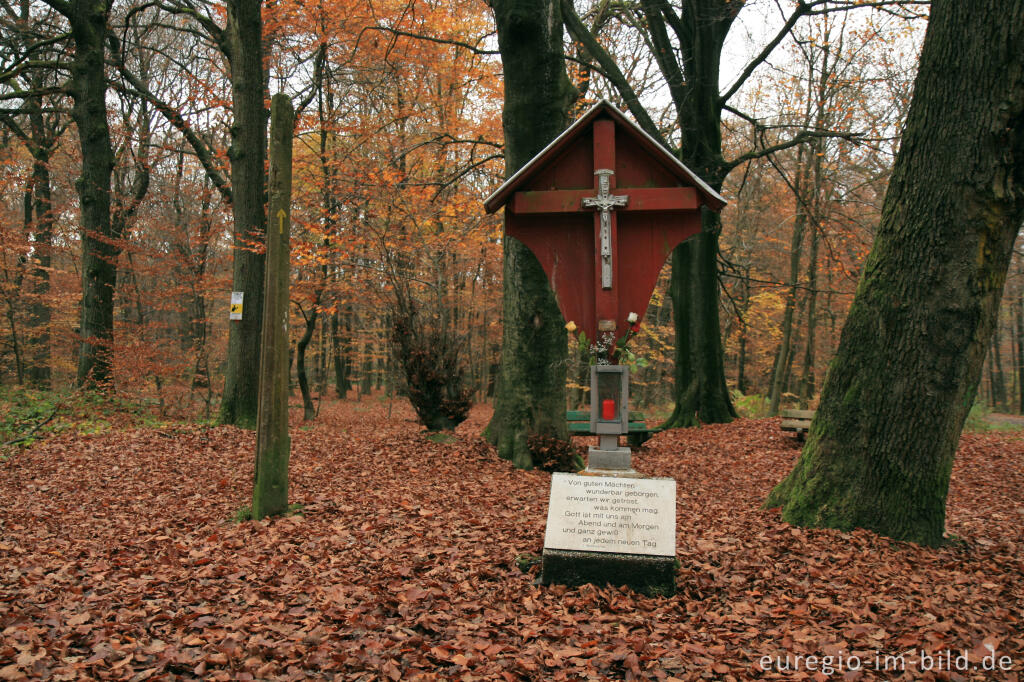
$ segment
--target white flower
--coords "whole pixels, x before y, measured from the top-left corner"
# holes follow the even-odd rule
[[[638,320],[638,314],[634,312],[630,312],[627,317],[627,322],[630,324],[635,324]]]

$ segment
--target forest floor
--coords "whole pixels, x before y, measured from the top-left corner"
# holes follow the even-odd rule
[[[476,408],[451,444],[428,441],[406,405],[371,401],[327,404],[316,423],[292,423],[291,500],[303,505],[304,516],[235,524],[231,519],[251,496],[254,435],[232,427],[130,428],[91,435],[57,434],[13,453],[0,469],[0,679],[147,679],[560,680],[929,679],[1018,680],[1024,660],[1024,431],[964,434],[952,476],[947,524],[959,541],[937,550],[887,540],[866,531],[844,532],[792,528],[759,503],[799,456],[798,445],[769,418],[659,434],[634,456],[639,471],[677,479],[677,596],[649,598],[618,587],[542,587],[534,584],[539,567],[519,568],[542,550],[550,473],[515,471],[477,438],[490,413]]]
[[[1024,415],[1015,414],[991,413],[985,416],[985,421],[997,429],[1009,430],[1016,429],[1024,429]]]

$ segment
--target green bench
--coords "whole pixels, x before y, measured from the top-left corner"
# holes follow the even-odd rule
[[[802,442],[809,429],[812,420],[815,414],[815,410],[782,410],[781,415],[782,419],[780,427],[783,431],[790,431],[795,432],[797,440]]]
[[[648,427],[643,413],[630,411],[629,418],[627,441],[630,447],[637,448],[641,447],[653,434],[661,431],[661,427]],[[566,416],[570,435],[595,435],[590,432],[590,412],[569,410]]]

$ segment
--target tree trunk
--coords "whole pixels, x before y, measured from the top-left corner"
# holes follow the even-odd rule
[[[1015,326],[1014,306],[1015,296],[1012,296],[1009,300],[1011,304],[1009,317],[1010,331],[1010,364],[1009,381],[1006,411],[1009,412],[1016,409],[1017,399],[1019,392],[1017,368],[1019,367],[1019,359],[1017,353],[1017,338]]]
[[[766,506],[782,506],[782,517],[790,523],[846,529],[861,527],[898,539],[936,546],[944,541],[946,497],[958,438],[973,400],[996,317],[1015,238],[1024,217],[1024,51],[1024,0],[935,0],[921,55],[921,63],[903,139],[885,201],[881,221],[801,458],[792,472],[770,495]]]
[[[1005,376],[1003,372],[1001,352],[1001,335],[997,318],[991,343],[992,379],[993,407],[1002,413],[1007,410],[1007,395],[1005,381]]]
[[[111,237],[111,204],[110,189],[114,160],[107,117],[105,55],[106,24],[108,8],[106,3],[75,0],[66,7],[75,47],[71,70],[70,88],[74,102],[72,116],[78,131],[82,160],[81,174],[76,183],[81,212],[82,240],[82,298],[79,334],[81,338],[76,379],[78,386],[105,387],[112,381],[111,348],[113,337],[113,295],[116,284],[116,265],[119,249]]]
[[[52,210],[51,185],[49,166],[52,147],[41,139],[45,137],[41,112],[37,109],[30,115],[33,140],[42,142],[35,145],[33,151],[33,191],[31,209],[33,215],[31,223],[33,242],[32,268],[30,274],[32,296],[28,306],[29,357],[26,363],[26,379],[32,385],[39,388],[49,388],[51,379],[50,356],[50,335],[49,328],[51,317],[49,302],[51,254],[54,216]]]
[[[316,410],[312,400],[310,388],[306,370],[306,351],[313,336],[319,316],[319,305],[323,291],[322,287],[316,293],[315,300],[308,315],[305,315],[305,328],[302,336],[297,343],[296,350],[296,370],[298,382],[303,403],[303,419],[308,421],[316,417]]]
[[[745,375],[746,367],[747,343],[748,326],[746,321],[750,306],[750,267],[746,266],[743,273],[745,279],[741,280],[742,291],[740,315],[738,321],[740,325],[737,364],[737,371],[736,388],[741,395],[745,395],[747,390],[747,384]]]
[[[529,441],[535,435],[569,439],[564,411],[567,352],[567,338],[563,319],[542,268],[533,254],[515,238],[504,239],[503,344],[494,415],[485,433],[489,441],[497,446],[499,456],[526,470],[533,467]],[[493,4],[504,73],[505,100],[503,114],[506,172],[509,177],[565,129],[573,91],[565,72],[562,48],[562,23],[558,0],[494,0]]]
[[[803,237],[807,222],[807,213],[804,194],[805,182],[804,160],[805,150],[801,145],[797,155],[797,177],[793,187],[795,196],[796,207],[791,244],[788,289],[783,316],[780,344],[772,374],[769,413],[774,416],[779,412],[781,396],[784,391],[791,354],[791,343],[794,314],[797,300],[799,277],[799,268],[802,251]]]
[[[364,396],[371,393],[373,382],[373,344],[368,340],[363,343],[363,355],[361,365],[361,372],[358,391],[360,399]]]
[[[1016,371],[1017,373],[1018,399],[1018,414],[1024,414],[1024,290],[1016,296],[1016,317],[1015,315],[1016,329],[1017,361]]]
[[[670,428],[695,426],[701,423],[724,423],[732,420],[736,414],[729,397],[724,375],[724,354],[719,323],[718,252],[718,237],[721,227],[719,214],[702,208],[703,233],[673,250],[670,288],[675,320],[675,409],[664,426]],[[689,273],[685,278],[677,273]]]
[[[684,21],[673,25],[679,44],[680,62],[676,62],[662,17],[674,12],[665,3],[649,0],[643,6],[655,44],[655,56],[668,83],[681,133],[680,160],[718,192],[728,171],[722,155],[721,128],[721,103],[718,89],[722,46],[738,8],[729,0],[687,0],[679,6]],[[671,286],[676,332],[676,381],[674,389],[675,409],[665,427],[693,426],[699,423],[727,423],[737,416],[726,387],[719,315],[718,245],[721,228],[721,216],[703,209],[703,233],[675,248],[672,258]]]
[[[259,363],[265,258],[262,247],[265,242],[266,218],[265,212],[266,176],[264,167],[267,139],[264,101],[265,77],[263,62],[261,0],[227,0],[227,21],[222,48],[229,59],[234,119],[231,129],[232,142],[228,152],[231,167],[232,205],[234,224],[233,257],[233,290],[243,292],[243,318],[230,324],[224,394],[222,399],[220,418],[223,423],[253,428],[256,424],[259,375],[251,370]]]
[[[817,317],[817,264],[819,239],[818,227],[816,223],[812,228],[809,252],[807,306],[807,326],[802,373],[800,385],[800,409],[807,409],[814,395],[815,387],[815,352]]]
[[[335,373],[335,388],[338,399],[345,399],[348,392],[352,387],[351,378],[352,353],[350,325],[351,309],[350,305],[344,305],[340,310],[333,313],[331,323],[333,354]],[[343,310],[346,318],[343,324],[340,319]]]

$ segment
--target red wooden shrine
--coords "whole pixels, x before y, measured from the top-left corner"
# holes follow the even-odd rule
[[[726,203],[724,199],[608,101],[600,101],[485,200],[485,208],[490,214],[505,205],[505,233],[522,241],[536,255],[548,277],[564,317],[593,340],[611,331],[616,339],[626,334],[628,313],[636,312],[642,320],[663,263],[677,244],[701,231],[700,206],[719,211]]]

